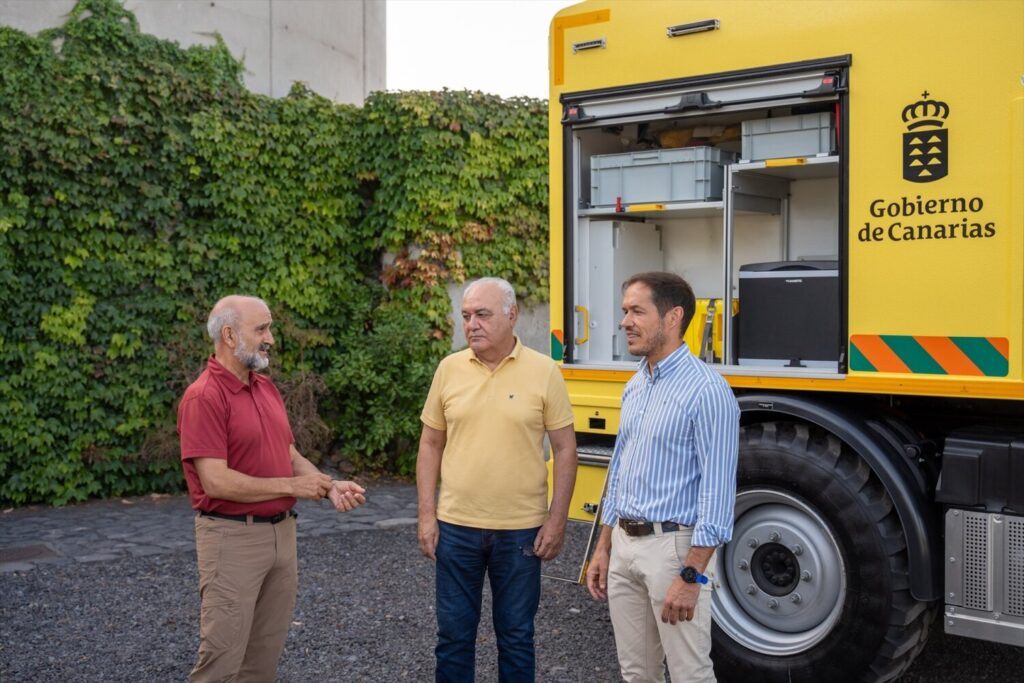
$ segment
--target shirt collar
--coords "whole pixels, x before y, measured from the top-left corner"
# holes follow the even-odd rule
[[[520,339],[516,336],[515,339],[515,343],[512,351],[504,358],[499,362],[495,369],[512,360],[517,359],[520,354],[522,347]],[[470,347],[470,362],[474,362],[486,366],[476,355],[474,351]]]
[[[651,373],[646,357],[640,361],[640,371],[651,381],[655,381],[664,374],[674,372],[681,364],[690,352],[687,345],[684,341],[680,347],[656,364]]]
[[[237,393],[250,387],[217,361],[215,356],[211,355],[208,360],[207,369],[217,380],[220,383],[233,393]],[[265,381],[264,377],[250,370],[249,375],[250,385]]]

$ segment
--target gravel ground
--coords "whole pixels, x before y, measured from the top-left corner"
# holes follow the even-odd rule
[[[194,551],[165,555],[125,558],[115,562],[58,565],[0,575],[0,681],[184,681],[188,675],[197,648],[198,601]],[[300,588],[293,625],[278,673],[280,681],[431,681],[434,634],[432,565],[418,554],[413,527],[372,531],[359,531],[299,540]],[[592,601],[582,587],[545,579],[537,627],[538,681],[603,683],[618,680],[610,622],[605,605]],[[960,638],[945,637],[938,631],[902,683],[1018,682],[1024,675],[1024,650]],[[485,607],[478,644],[478,681],[496,681],[494,639]],[[546,571],[567,576],[577,569],[564,561]]]

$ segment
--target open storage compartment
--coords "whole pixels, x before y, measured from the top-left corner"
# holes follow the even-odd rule
[[[622,281],[644,269],[676,272],[690,283],[698,299],[694,318],[684,337],[691,352],[729,372],[752,374],[835,375],[845,371],[845,247],[844,147],[836,132],[844,129],[846,60],[840,58],[801,64],[702,78],[692,87],[684,81],[564,96],[566,214],[565,219],[566,364],[633,367],[637,359],[629,355],[620,330]],[[790,270],[813,271],[819,274],[803,278],[803,286],[784,276]],[[756,264],[786,263],[778,279]],[[770,291],[775,279],[792,288]]]
[[[591,156],[591,205],[596,206],[617,206],[651,202],[715,201],[722,198],[725,165],[735,160],[736,155],[711,146],[694,146]]]

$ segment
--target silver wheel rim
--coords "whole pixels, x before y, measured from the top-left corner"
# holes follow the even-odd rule
[[[783,656],[804,652],[822,640],[838,621],[846,595],[846,582],[843,559],[839,548],[822,517],[804,502],[784,492],[768,489],[753,489],[738,493],[732,541],[723,548],[718,561],[720,584],[714,592],[712,613],[716,623],[732,639],[744,647],[766,655]]]

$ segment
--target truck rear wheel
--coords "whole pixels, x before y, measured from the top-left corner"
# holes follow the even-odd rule
[[[714,597],[713,655],[719,680],[806,682],[889,681],[901,674],[923,647],[935,610],[911,597],[908,586],[908,566],[904,535],[891,499],[865,462],[830,433],[801,423],[773,422],[749,425],[741,429],[736,518],[732,542],[723,548],[718,561],[719,585]]]

